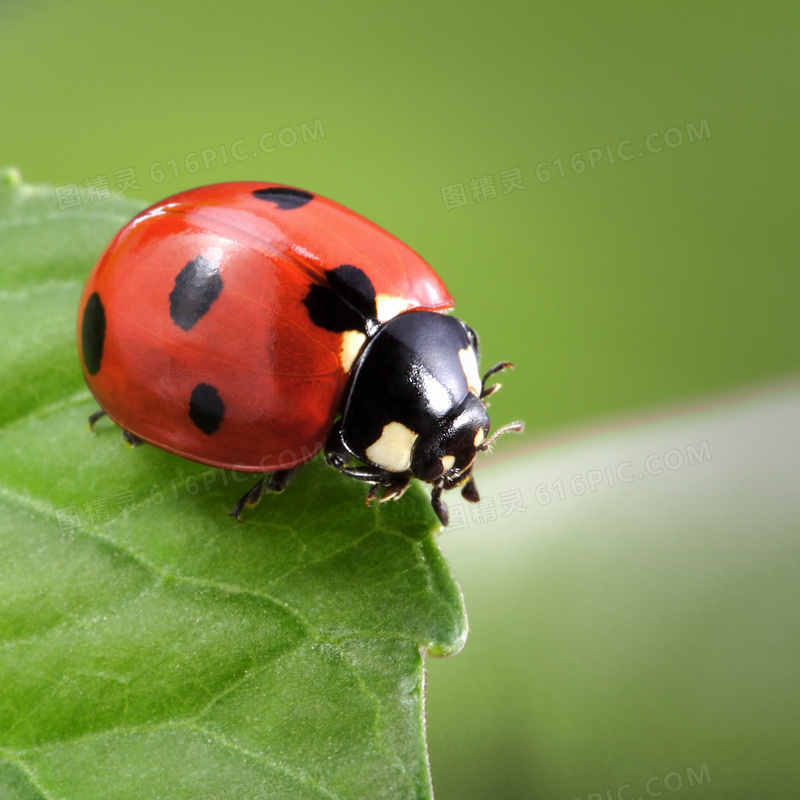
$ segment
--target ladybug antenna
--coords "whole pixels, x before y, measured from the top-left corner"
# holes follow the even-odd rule
[[[477,449],[481,451],[488,451],[497,438],[502,435],[509,432],[514,432],[521,433],[524,429],[524,423],[520,421],[517,421],[506,425],[496,430],[492,436],[481,444]]]
[[[484,399],[489,397],[501,387],[500,383],[493,384],[487,388],[486,384],[487,380],[493,376],[507,369],[514,369],[512,362],[499,362],[489,369],[483,377],[481,387],[480,399]]]

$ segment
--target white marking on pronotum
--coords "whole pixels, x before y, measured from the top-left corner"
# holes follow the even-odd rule
[[[384,323],[401,313],[407,311],[411,306],[410,302],[406,299],[383,294],[378,294],[376,298],[377,316],[379,320]]]
[[[480,396],[481,390],[481,379],[476,355],[472,345],[459,351],[459,356],[469,389],[475,395]]]
[[[474,440],[474,446],[477,450],[485,440],[485,433],[483,428],[479,428],[475,435]]]
[[[419,434],[412,431],[401,423],[394,421],[384,426],[381,435],[365,452],[368,459],[373,463],[389,471],[396,472],[403,472],[410,469],[412,449]]]
[[[354,361],[360,350],[366,340],[365,334],[359,331],[354,330],[350,330],[343,333],[340,355],[340,362],[344,371],[348,374]]]
[[[452,455],[446,455],[440,460],[442,461],[443,473],[444,474],[448,473],[455,463],[455,457]]]

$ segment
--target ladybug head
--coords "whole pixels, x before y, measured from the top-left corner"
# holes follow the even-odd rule
[[[511,365],[504,363],[494,366],[484,377],[480,396],[470,393],[458,407],[425,435],[416,440],[411,463],[411,471],[414,476],[433,485],[432,504],[443,523],[447,524],[448,510],[440,498],[441,491],[460,487],[463,497],[471,502],[478,502],[480,498],[472,473],[476,453],[488,450],[499,435],[512,431],[520,432],[523,428],[522,423],[517,422],[501,427],[489,438],[490,420],[486,408],[485,398],[500,386],[496,385],[486,388],[486,379]]]
[[[484,404],[479,397],[470,393],[456,409],[417,440],[412,455],[411,470],[415,477],[427,482],[448,484],[444,489],[460,485],[462,476],[469,474],[476,454],[485,441],[489,430],[490,420]]]
[[[374,484],[367,497],[385,500],[402,495],[412,476],[433,485],[431,503],[443,524],[447,524],[447,509],[440,497],[444,490],[460,487],[464,498],[475,503],[479,497],[471,474],[476,453],[487,450],[498,435],[507,431],[523,429],[521,423],[508,424],[489,437],[490,423],[486,400],[500,385],[487,385],[488,378],[511,366],[507,361],[494,366],[480,379],[478,341],[474,331],[455,317],[420,309],[398,315],[381,326],[368,340],[356,361],[340,420],[333,429],[326,450],[327,461],[345,474]],[[361,460],[363,465],[351,467],[350,458]]]

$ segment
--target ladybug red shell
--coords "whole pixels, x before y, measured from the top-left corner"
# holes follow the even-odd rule
[[[203,187],[176,194],[140,213],[116,235],[92,271],[79,304],[78,343],[86,382],[103,411],[122,427],[130,442],[144,441],[199,463],[271,475],[266,487],[260,481],[233,510],[238,518],[242,505],[256,502],[263,488],[282,489],[297,469],[324,447],[328,462],[347,474],[375,485],[368,497],[398,497],[414,475],[434,484],[434,507],[446,525],[446,508],[439,498],[441,490],[459,485],[468,499],[478,499],[470,473],[475,452],[488,446],[487,388],[479,376],[477,337],[465,324],[443,313],[455,304],[442,281],[422,258],[385,230],[335,202],[289,186],[242,181]],[[462,444],[453,440],[454,411],[463,414],[465,399],[472,408]],[[425,375],[445,371],[430,381]]]

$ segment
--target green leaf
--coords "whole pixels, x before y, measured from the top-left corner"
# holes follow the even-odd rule
[[[82,380],[74,342],[76,307],[83,281],[108,240],[140,207],[119,197],[94,201],[82,194],[79,205],[60,211],[53,188],[24,186],[15,170],[0,172],[0,305],[6,338],[0,358],[0,504],[3,512],[0,587],[0,795],[4,798],[318,798],[431,797],[423,714],[423,654],[455,654],[464,644],[467,626],[460,594],[432,536],[437,523],[424,492],[415,485],[401,501],[367,508],[363,488],[314,460],[282,495],[266,496],[242,526],[225,514],[254,478],[187,462],[151,447],[128,448],[111,422],[101,419],[92,435],[85,420],[96,407]]]

